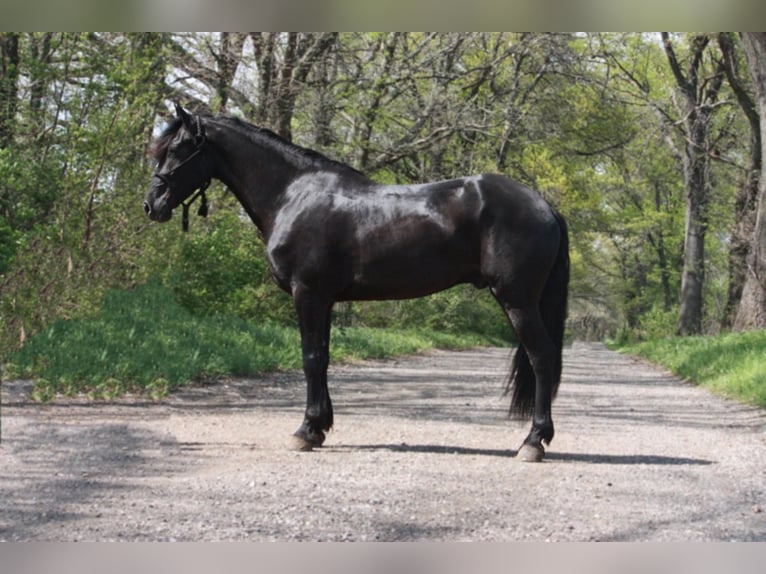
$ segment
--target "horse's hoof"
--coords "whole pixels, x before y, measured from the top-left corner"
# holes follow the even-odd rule
[[[540,446],[536,446],[524,443],[517,453],[515,458],[522,462],[541,462],[544,457],[544,449]]]
[[[324,433],[320,431],[314,431],[309,434],[300,430],[292,435],[292,450],[299,451],[311,451],[315,448],[321,447],[324,441],[325,437]]]
[[[296,451],[312,451],[315,445],[307,440],[301,436],[294,434],[291,439],[290,449]]]

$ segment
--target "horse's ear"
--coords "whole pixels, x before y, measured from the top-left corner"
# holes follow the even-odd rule
[[[190,114],[184,110],[182,106],[178,102],[174,102],[174,104],[177,116],[182,119],[183,123],[189,131],[194,131],[194,127],[192,118]]]

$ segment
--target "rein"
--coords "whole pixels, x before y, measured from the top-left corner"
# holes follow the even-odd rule
[[[189,200],[181,203],[182,207],[182,228],[183,232],[188,232],[189,226],[189,209],[190,207],[198,197],[201,197],[201,202],[196,215],[206,218],[208,214],[208,201],[205,192],[210,184],[210,180],[206,180]]]

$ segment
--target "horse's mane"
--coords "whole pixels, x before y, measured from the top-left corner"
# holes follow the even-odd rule
[[[315,167],[353,172],[359,175],[365,175],[354,168],[342,162],[334,160],[317,151],[302,147],[287,140],[270,130],[231,116],[214,116],[203,115],[202,117],[210,121],[224,125],[239,132],[255,143],[277,149],[281,154],[292,156],[300,168]],[[152,144],[149,151],[150,156],[158,162],[166,155],[167,148],[182,124],[182,120],[174,117],[166,126],[163,131]]]
[[[182,124],[182,119],[177,117],[170,120],[161,133],[151,144],[148,151],[149,157],[158,162],[162,160],[166,154],[169,144],[176,133],[180,128]]]

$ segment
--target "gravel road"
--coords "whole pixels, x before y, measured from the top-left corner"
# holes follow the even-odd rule
[[[766,541],[766,412],[707,394],[640,360],[613,353],[600,344],[576,343],[565,351],[564,379],[553,410],[557,433],[542,464],[524,464],[512,459],[529,426],[508,420],[501,382],[510,357],[507,349],[435,352],[394,360],[333,367],[330,378],[337,423],[322,449],[304,453],[288,450],[291,435],[301,421],[305,391],[300,373],[286,373],[183,390],[158,404],[130,398],[109,404],[65,399],[42,405],[27,401],[28,382],[2,383],[2,443],[0,447],[0,540],[75,541],[347,540],[354,541],[594,541]]]

